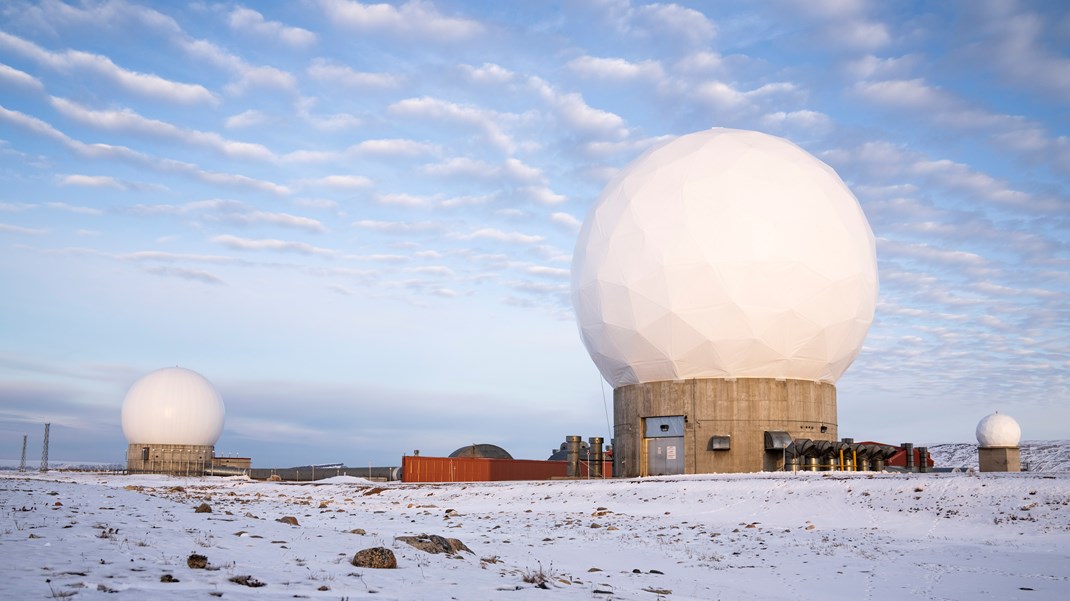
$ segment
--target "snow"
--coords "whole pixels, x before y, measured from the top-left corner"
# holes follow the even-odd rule
[[[21,474],[0,474],[0,555],[4,561],[0,598],[47,599],[73,595],[78,599],[324,599],[471,600],[494,599],[795,600],[924,599],[1065,599],[1070,586],[1070,473],[981,474],[972,472],[917,474],[776,473],[607,480],[446,484],[375,483],[346,477],[302,485],[231,478],[184,478],[60,472]],[[425,533],[459,539],[473,551],[452,556],[424,553],[394,538]],[[349,562],[357,550],[378,546],[390,548],[397,556],[397,570],[356,568]],[[195,553],[207,557],[208,569],[190,569],[186,558]],[[229,580],[246,575],[265,584],[255,589]],[[297,518],[297,526],[275,521],[285,515]],[[211,506],[212,513],[194,512],[203,502]],[[528,581],[546,577],[545,590]]]

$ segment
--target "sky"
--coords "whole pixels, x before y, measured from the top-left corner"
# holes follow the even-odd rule
[[[369,4],[343,0],[307,0],[282,3],[5,2],[0,9],[0,459],[18,459],[24,433],[32,461],[40,457],[43,422],[51,422],[50,458],[118,463],[126,461],[119,414],[125,392],[154,368],[181,365],[207,376],[223,396],[228,418],[216,454],[250,456],[259,467],[325,463],[398,465],[403,452],[443,455],[471,443],[494,443],[522,458],[544,458],[569,435],[610,437],[612,395],[579,341],[570,301],[569,270],[576,234],[589,208],[613,174],[658,141],[712,127],[753,129],[788,138],[832,166],[858,197],[876,237],[881,290],[874,321],[860,355],[837,384],[840,435],[886,442],[970,442],[978,420],[997,409],[1019,419],[1025,440],[1070,439],[1070,8],[1059,2],[869,2],[865,0],[645,3],[620,0],[491,3],[444,0]]]

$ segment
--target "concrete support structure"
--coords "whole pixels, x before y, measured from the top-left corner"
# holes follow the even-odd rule
[[[784,464],[784,452],[776,448],[785,439],[837,440],[836,389],[832,384],[801,380],[783,380],[767,378],[743,378],[739,379],[706,379],[654,382],[622,386],[614,390],[614,476],[631,477],[670,473],[731,473],[780,470]]]
[[[212,465],[214,461],[214,446],[208,445],[143,444],[134,444],[128,445],[128,472],[133,473],[150,473],[197,476],[203,475],[206,468]]]
[[[1021,472],[1020,448],[1016,446],[1014,447],[979,447],[979,468],[981,472]]]

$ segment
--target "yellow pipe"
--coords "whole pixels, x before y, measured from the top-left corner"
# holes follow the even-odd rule
[[[839,465],[840,471],[844,471],[845,468],[844,463],[844,456],[843,449],[841,448],[839,453],[840,457],[840,463]]]
[[[853,450],[852,449],[853,463],[853,471],[858,471],[857,451]]]

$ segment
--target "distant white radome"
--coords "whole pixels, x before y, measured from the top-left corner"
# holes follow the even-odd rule
[[[624,169],[605,189],[587,217],[579,234],[572,264],[572,298],[583,342],[605,379],[615,387],[648,382],[700,378],[783,378],[835,383],[858,354],[873,317],[878,290],[875,239],[858,201],[830,167],[787,140],[756,132],[717,128],[680,137],[651,149]]]
[[[221,397],[209,381],[194,371],[177,367],[156,370],[143,377],[132,386],[125,397],[122,408],[122,426],[124,434],[129,444],[214,445],[221,435],[224,423],[225,409]]]
[[[1021,430],[1019,424],[1014,418],[997,411],[981,419],[976,428],[976,436],[979,446],[988,448],[997,447],[1018,447],[1021,439]]]

